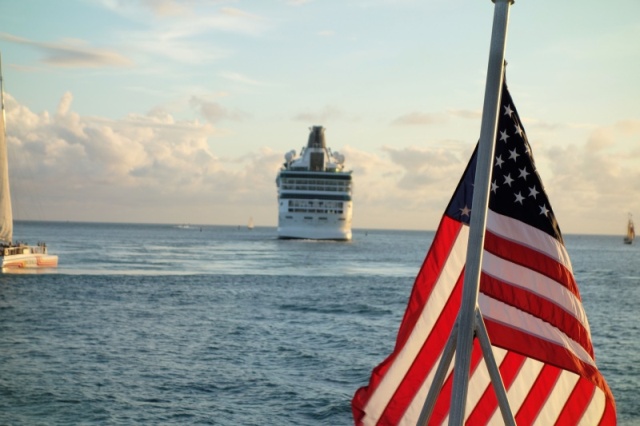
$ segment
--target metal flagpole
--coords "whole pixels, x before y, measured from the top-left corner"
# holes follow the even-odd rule
[[[490,189],[490,182],[497,127],[499,103],[503,81],[504,61],[509,9],[514,0],[495,0],[494,17],[487,75],[474,187],[474,192],[465,270],[461,308],[458,315],[459,326],[457,339],[449,422],[450,426],[462,426],[464,421],[469,378],[470,363],[475,327],[475,318],[477,305],[487,212]],[[488,357],[493,354],[483,354]]]
[[[417,426],[426,426],[435,406],[436,401],[445,379],[455,351],[455,346],[457,338],[458,322],[456,321],[454,325],[445,347],[433,379],[417,423]]]
[[[492,349],[490,340],[480,310],[476,309],[476,333],[481,346],[485,361],[494,389],[505,425],[510,426],[516,426],[515,420],[509,404],[505,388]]]

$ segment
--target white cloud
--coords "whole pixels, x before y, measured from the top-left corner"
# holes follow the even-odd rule
[[[163,0],[157,1],[153,0],[135,1],[108,0],[102,2],[102,6],[121,17],[134,23],[133,30],[127,24],[126,29],[117,25],[109,28],[112,38],[119,41],[129,51],[135,54],[141,64],[152,62],[152,57],[156,56],[191,65],[199,65],[228,57],[233,54],[234,49],[229,47],[232,43],[229,38],[235,36],[258,37],[270,27],[269,21],[264,17],[230,6],[235,1],[205,1],[197,0],[185,1]]]
[[[640,179],[640,171],[638,164],[640,157],[640,128],[636,122],[626,121],[598,128],[592,131],[585,143],[577,144],[556,145],[539,152],[551,171],[550,176],[543,176],[554,209],[559,217],[559,222],[564,232],[613,232],[622,226],[612,221],[625,219],[628,211],[640,210],[640,205],[637,201],[640,196],[640,188],[637,184]]]
[[[393,120],[392,124],[397,125],[424,125],[437,124],[442,123],[448,119],[444,114],[439,114],[416,112],[411,113],[405,114]]]
[[[99,119],[81,116],[72,110],[72,94],[66,93],[62,98],[57,113],[52,116],[47,112],[37,115],[18,103],[10,95],[6,95],[8,139],[10,148],[12,189],[19,219],[21,213],[38,210],[31,204],[36,200],[44,206],[47,214],[44,218],[22,217],[28,219],[83,220],[120,220],[119,212],[133,210],[146,211],[171,222],[170,210],[177,214],[175,206],[180,205],[188,209],[207,200],[200,214],[204,217],[206,210],[215,211],[217,206],[232,203],[247,204],[272,201],[273,196],[265,197],[259,194],[274,194],[273,182],[281,155],[272,153],[266,148],[248,156],[226,160],[220,159],[210,147],[209,139],[218,137],[219,131],[210,125],[195,121],[177,120],[161,109],[155,110],[144,116],[130,115],[122,120]],[[93,206],[110,206],[90,216]],[[234,217],[218,218],[223,224]],[[212,216],[208,222],[216,222],[216,217]]]
[[[120,120],[83,116],[74,111],[72,93],[64,93],[55,113],[34,113],[7,94],[6,99],[12,182],[17,218],[63,220],[242,224],[253,215],[259,225],[274,225],[277,219],[275,175],[282,162],[283,153],[266,146],[252,146],[246,154],[222,158],[212,146],[227,143],[230,131],[220,129],[204,121],[178,119],[164,109],[157,108],[144,115],[131,114]],[[346,167],[354,173],[354,227],[370,227],[435,229],[471,154],[474,144],[451,141],[425,143],[420,146],[404,146],[398,139],[399,145],[359,149],[352,146],[331,146],[346,156]],[[635,200],[639,198],[640,123],[628,120],[596,129],[581,143],[560,146],[546,141],[536,144],[536,161],[545,165],[548,174],[542,177],[563,232],[615,232],[616,224],[610,222],[618,216],[622,222],[629,211],[640,210]],[[194,98],[194,106],[209,111],[211,122],[230,118],[225,104]],[[25,212],[38,211],[33,200],[44,206],[45,217],[29,217]],[[339,118],[346,115],[327,107],[319,116]]]
[[[225,120],[231,120],[240,121],[248,117],[247,113],[231,111],[217,102],[210,101],[194,96],[190,99],[189,104],[198,111],[201,116],[207,121],[211,123],[216,123]]]

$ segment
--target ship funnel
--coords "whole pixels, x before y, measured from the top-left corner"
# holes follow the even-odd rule
[[[326,145],[325,141],[324,132],[325,129],[321,126],[314,126],[310,129],[311,131],[309,136],[307,148],[319,148],[326,149]]]

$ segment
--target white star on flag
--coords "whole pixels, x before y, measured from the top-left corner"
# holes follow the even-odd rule
[[[505,184],[509,185],[511,188],[511,182],[512,184],[513,180],[510,175],[511,174],[509,174],[504,177],[505,179]]]
[[[547,215],[549,211],[546,206],[546,205],[542,204],[544,205],[540,206],[540,214],[543,215],[547,216]]]

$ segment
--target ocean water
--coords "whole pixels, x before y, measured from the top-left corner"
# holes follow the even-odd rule
[[[276,240],[274,228],[103,224],[17,222],[16,238],[31,242],[46,240],[52,253],[60,255],[59,269],[49,273],[0,275],[0,425],[137,424],[300,425],[352,425],[350,401],[356,389],[366,384],[372,368],[390,353],[413,281],[433,237],[433,232],[355,230],[352,243]],[[597,361],[616,398],[619,424],[640,425],[640,332],[638,306],[640,299],[640,247],[622,244],[622,236],[567,236],[566,242],[591,326]]]

